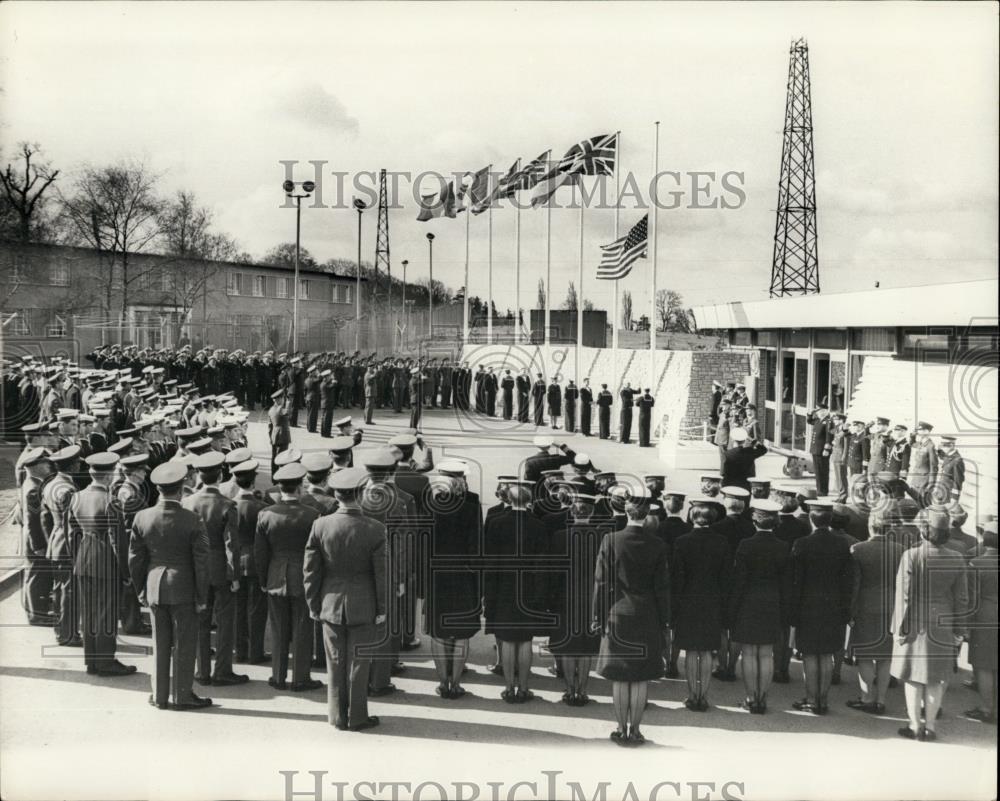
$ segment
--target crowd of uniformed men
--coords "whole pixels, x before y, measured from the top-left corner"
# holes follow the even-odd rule
[[[983,704],[968,715],[995,722],[996,642],[996,523],[981,524],[978,540],[963,532],[962,473],[944,452],[927,481],[886,437],[888,421],[842,428],[822,408],[814,413],[821,458],[843,436],[845,504],[808,492],[756,478],[752,467],[763,446],[751,403],[735,385],[712,405],[722,475],[705,475],[697,498],[667,488],[660,474],[633,480],[597,470],[588,457],[541,434],[514,474],[498,477],[497,502],[485,513],[460,460],[435,461],[418,428],[424,402],[491,415],[516,415],[557,426],[590,434],[590,389],[515,376],[422,361],[362,359],[340,355],[277,357],[104,348],[91,355],[92,369],[57,360],[45,365],[28,358],[4,371],[17,377],[20,405],[13,408],[26,442],[16,466],[26,556],[24,602],[30,624],[52,626],[58,645],[82,648],[87,672],[107,678],[136,672],[115,657],[118,634],[152,635],[155,664],[150,705],[187,711],[212,705],[192,687],[245,684],[236,663],[271,663],[270,686],[299,693],[319,689],[310,668],[327,666],[329,722],[355,731],[379,724],[368,712],[367,697],[391,693],[401,651],[418,646],[417,608],[421,607],[442,698],[461,699],[470,637],[481,631],[494,635],[505,702],[531,701],[532,638],[546,637],[570,705],[585,705],[591,668],[612,682],[618,744],[640,744],[648,680],[679,675],[678,654],[684,650],[689,711],[706,711],[710,678],[732,681],[741,652],[747,710],[763,714],[770,682],[788,680],[793,647],[802,654],[806,695],[796,708],[823,715],[845,653],[858,662],[862,696],[847,705],[875,715],[884,713],[890,671],[908,684],[934,688],[910,712],[912,736],[932,740],[941,673],[927,669],[929,649],[967,635]],[[403,409],[409,401],[412,426],[380,446],[366,447],[350,416],[335,420],[333,409],[365,403],[368,423],[377,404]],[[926,588],[899,565],[961,578],[933,585],[957,617],[932,632],[919,631],[906,610],[923,605]],[[247,412],[258,402],[267,407],[272,466],[269,482],[246,444]],[[293,445],[298,409],[306,410],[306,427],[332,437],[323,450],[304,454]],[[649,391],[620,408],[640,407],[639,441],[649,444]],[[598,396],[600,436],[609,436],[610,423],[604,388]],[[864,473],[864,488],[846,495],[848,481]],[[141,607],[150,608],[151,629],[142,621]],[[619,439],[631,436],[623,416]]]

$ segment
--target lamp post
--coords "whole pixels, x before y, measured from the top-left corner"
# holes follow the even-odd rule
[[[408,260],[402,260],[403,275],[402,298],[402,302],[404,317],[404,326],[400,338],[400,350],[402,350],[404,337],[408,327],[409,314],[408,313],[406,297],[406,285],[407,279],[406,274],[407,272]]]
[[[299,331],[298,320],[299,276],[300,248],[300,234],[301,200],[310,197],[315,188],[315,183],[311,181],[297,182],[287,180],[282,184],[287,197],[296,199],[296,231],[293,288],[293,312],[291,346],[291,353],[298,352],[298,335]],[[300,187],[302,192],[295,192],[296,187]]]
[[[434,234],[428,232],[426,236],[429,246],[429,282],[428,289],[429,311],[429,327],[428,331],[429,335],[433,336],[433,246]]]
[[[365,202],[359,198],[353,198],[353,205],[358,214],[358,248],[356,282],[356,326],[355,347],[356,351],[360,351],[360,329],[361,307],[361,257],[362,215],[367,206]]]

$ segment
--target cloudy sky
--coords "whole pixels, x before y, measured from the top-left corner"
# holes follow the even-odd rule
[[[738,172],[746,200],[738,209],[693,209],[690,179],[677,186],[666,178],[659,191],[684,190],[680,207],[659,213],[658,285],[679,290],[689,303],[766,297],[769,279],[790,39],[808,37],[812,75],[820,265],[824,292],[993,276],[997,270],[998,70],[996,4],[576,4],[100,3],[10,2],[0,5],[0,144],[5,156],[20,139],[39,142],[68,185],[77,166],[138,157],[162,174],[163,190],[190,189],[214,211],[217,224],[255,256],[294,236],[294,212],[282,207],[283,160],[299,160],[295,178],[312,178],[311,160],[323,160],[328,172],[474,170],[493,163],[499,169],[552,148],[558,155],[583,137],[622,130],[621,166],[647,187],[652,173],[653,121],[661,121],[660,170]],[[456,288],[464,283],[465,220],[417,221],[412,187],[404,179],[390,225],[393,269],[408,258],[411,280],[427,277],[426,231],[435,233],[435,276]],[[303,245],[321,259],[356,254],[356,216],[348,208],[303,209]],[[560,301],[577,272],[579,213],[563,208],[552,213],[552,297]],[[493,214],[494,298],[501,309],[514,306],[514,210]],[[545,265],[544,210],[521,213],[522,306],[531,307]],[[611,284],[592,280],[601,245],[612,238],[614,211],[588,210],[584,232],[585,294],[602,308],[610,301]],[[470,292],[487,295],[487,214],[471,222]],[[648,265],[641,264],[624,283],[640,299],[648,286]],[[364,217],[363,259],[374,258],[375,214]],[[630,200],[621,213],[623,227],[640,217]],[[331,178],[323,183],[326,203],[337,199]]]

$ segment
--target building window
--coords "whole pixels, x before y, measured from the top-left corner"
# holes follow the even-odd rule
[[[278,277],[276,283],[276,297],[281,298],[289,298],[289,279],[285,277]]]
[[[173,292],[175,287],[175,277],[173,273],[168,270],[163,270],[161,273],[161,290],[165,292]]]
[[[46,328],[46,336],[50,338],[65,338],[67,334],[65,318],[57,314],[53,314],[51,321]]]
[[[6,323],[9,334],[13,336],[27,336],[31,333],[27,310],[21,309],[16,311],[8,317],[9,322]]]
[[[68,286],[70,283],[70,271],[69,264],[65,261],[61,260],[52,264],[50,268],[50,284],[57,286]]]
[[[298,295],[299,299],[308,300],[309,298],[309,281],[304,279],[299,279],[299,286]]]
[[[243,294],[243,274],[234,272],[228,274],[228,285],[227,290],[228,294],[237,296]]]
[[[265,293],[265,280],[264,276],[254,276],[253,278],[252,293],[254,297],[264,297]]]
[[[351,292],[352,288],[350,285],[340,284],[336,284],[334,287],[333,300],[337,303],[351,303]]]

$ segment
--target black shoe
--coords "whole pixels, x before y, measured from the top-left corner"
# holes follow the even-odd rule
[[[558,678],[562,678],[564,674],[562,669],[558,666],[551,666],[547,668],[547,672],[552,675]]]
[[[74,636],[68,640],[62,641],[57,641],[57,645],[63,647],[82,647],[83,643],[82,638],[78,636]]]
[[[865,705],[862,709],[864,712],[875,715],[882,715],[887,711],[884,703],[872,702]]]
[[[833,673],[831,679],[831,685],[836,686],[841,685],[841,675],[839,671]]]
[[[390,683],[382,687],[376,688],[369,688],[368,693],[369,697],[380,697],[391,694],[397,690],[396,686]]]
[[[416,649],[420,647],[421,643],[420,638],[414,638],[413,640],[406,642],[402,643],[401,650],[408,651]]]
[[[664,677],[670,679],[675,679],[679,677],[679,670],[675,664],[669,664],[666,668],[664,672]]]
[[[97,675],[98,671],[97,667],[93,665],[86,665],[86,673],[89,675]]]
[[[498,663],[488,667],[488,671],[494,675],[503,676],[503,668],[501,664]]]
[[[866,702],[861,699],[854,699],[846,701],[845,705],[850,708],[857,710],[864,710],[869,704],[869,702]]]
[[[205,676],[195,675],[195,681],[200,684],[204,686],[208,686],[212,684],[212,676]]]
[[[299,682],[293,682],[290,687],[291,691],[296,692],[307,692],[322,688],[323,686],[321,681],[313,679],[310,679]]]
[[[925,742],[933,742],[938,739],[935,731],[925,729],[920,732],[918,736],[918,740]]]
[[[377,716],[370,716],[362,723],[349,726],[349,731],[359,731],[375,727],[379,725],[380,721]]]
[[[242,674],[231,673],[212,677],[212,684],[218,686],[228,686],[244,684],[250,680],[248,675]]]
[[[116,660],[108,668],[97,668],[97,675],[104,677],[118,677],[130,675],[136,673],[137,669],[136,665],[126,665]]]
[[[908,726],[905,726],[898,729],[897,731],[899,735],[904,738],[914,740],[918,739],[918,735]]]
[[[405,672],[407,668],[402,662],[397,662],[391,666],[390,672],[393,676],[401,674]]]
[[[802,711],[806,711],[811,712],[815,711],[816,706],[813,702],[806,699],[803,699],[792,703],[793,710]]]
[[[149,705],[161,710],[168,710],[170,707],[169,702],[157,702],[152,694],[148,696],[148,701]]]
[[[152,627],[144,624],[133,628],[123,629],[124,634],[131,636],[150,636],[152,633]]]
[[[268,685],[277,690],[286,690],[288,686],[286,681],[275,681],[273,676],[268,678]]]
[[[212,700],[208,698],[203,698],[192,693],[190,698],[186,701],[173,704],[171,708],[176,711],[193,711],[207,708],[212,706]]]

